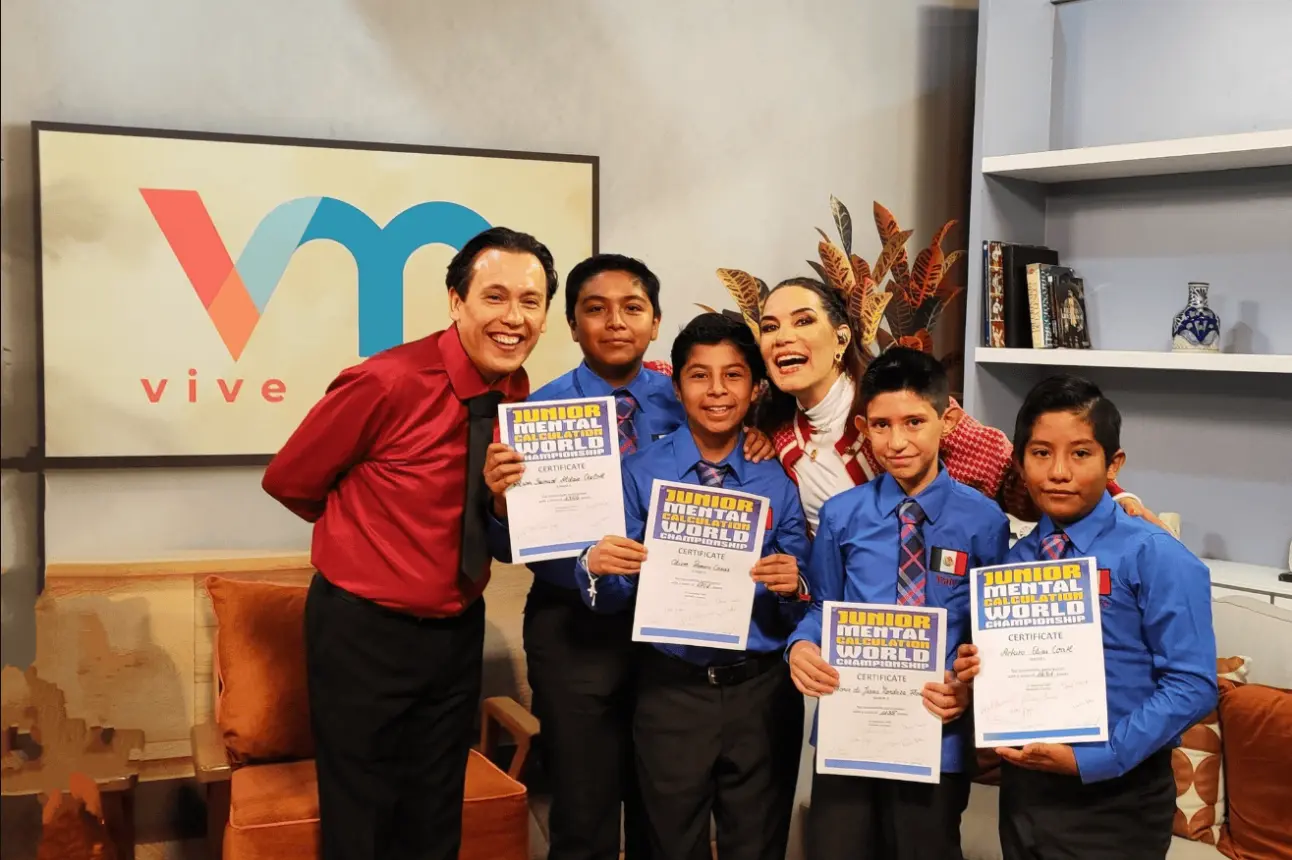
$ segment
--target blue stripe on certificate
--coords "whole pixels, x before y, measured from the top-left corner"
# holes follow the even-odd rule
[[[582,541],[577,542],[522,548],[518,554],[523,557],[531,555],[570,550],[581,550],[595,545],[598,541]]]
[[[824,762],[824,767],[878,772],[922,776],[931,776],[933,772],[931,767],[890,763],[833,759],[826,758]]]
[[[739,635],[702,632],[654,627],[643,627],[640,631],[640,635],[649,636],[669,637],[707,643],[713,642],[730,643],[739,643],[740,639]]]
[[[1070,729],[1058,730],[1033,731],[1000,732],[986,733],[982,736],[985,741],[1032,741],[1058,737],[1070,737],[1097,736],[1101,733],[1099,727],[1079,727]]]

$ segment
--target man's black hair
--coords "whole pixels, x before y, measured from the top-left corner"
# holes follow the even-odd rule
[[[692,349],[698,345],[716,345],[728,341],[739,350],[750,367],[752,382],[756,385],[766,378],[766,368],[757,343],[750,328],[743,322],[738,322],[720,313],[706,312],[695,317],[676,335],[671,348],[672,378],[675,384],[680,384],[683,367],[689,359]]]
[[[606,253],[594,255],[576,265],[567,276],[565,287],[566,320],[573,326],[575,319],[575,311],[581,291],[585,283],[598,275],[608,272],[622,272],[635,278],[641,285],[651,304],[655,320],[662,316],[659,301],[660,283],[658,277],[640,260],[623,255]]]
[[[911,391],[928,402],[939,416],[943,414],[949,405],[949,382],[945,367],[932,356],[919,350],[905,347],[892,347],[870,362],[861,379],[861,413],[864,417],[870,401],[879,394],[903,391]]]
[[[1065,374],[1050,377],[1037,384],[1027,395],[1017,415],[1013,441],[1015,459],[1021,464],[1035,423],[1044,413],[1069,412],[1077,414],[1090,424],[1095,441],[1103,448],[1106,462],[1110,460],[1120,449],[1121,416],[1117,408],[1093,382],[1077,376]]]
[[[544,271],[546,279],[546,298],[549,305],[558,288],[559,280],[552,255],[548,248],[531,235],[499,226],[481,232],[467,241],[450,262],[447,270],[446,285],[462,299],[466,299],[470,284],[472,267],[481,252],[493,249],[517,253],[527,253],[537,257]]]

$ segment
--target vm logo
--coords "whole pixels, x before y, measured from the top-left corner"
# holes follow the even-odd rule
[[[367,357],[403,342],[404,269],[410,256],[423,246],[442,243],[458,251],[470,238],[492,226],[483,217],[466,206],[445,201],[423,202],[402,211],[382,228],[353,204],[331,197],[301,197],[279,204],[260,221],[235,263],[197,190],[139,189],[145,201],[234,361],[238,361],[297,248],[315,240],[331,240],[343,246],[355,259],[358,284],[358,356]]]

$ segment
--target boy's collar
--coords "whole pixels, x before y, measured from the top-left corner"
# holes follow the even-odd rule
[[[939,459],[938,466],[938,473],[930,484],[913,497],[909,497],[890,473],[885,472],[880,478],[878,503],[881,512],[886,515],[894,513],[906,498],[914,498],[919,504],[927,519],[931,521],[937,520],[945,504],[953,480],[948,474],[944,463]]]
[[[676,467],[679,475],[684,475],[703,459],[699,451],[689,426],[685,424],[674,433],[674,447]],[[746,470],[748,464],[743,455],[744,435],[743,428],[739,433],[731,453],[716,465],[727,465],[735,475],[738,482],[743,485],[746,481]]]
[[[618,388],[613,387],[589,367],[585,359],[576,367],[574,372],[577,379],[587,396],[594,397],[611,396]],[[644,366],[639,368],[632,380],[625,387],[637,401],[639,409],[644,407],[647,393],[647,376]]]
[[[1079,556],[1090,555],[1093,543],[1116,515],[1118,506],[1106,489],[1104,494],[1094,508],[1082,518],[1061,528],[1047,515],[1043,515],[1037,526],[1037,534],[1042,540],[1060,529],[1067,535],[1075,553]]]

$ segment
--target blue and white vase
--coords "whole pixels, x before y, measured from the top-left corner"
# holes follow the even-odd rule
[[[1202,282],[1189,282],[1188,305],[1174,317],[1172,332],[1172,351],[1198,351],[1219,352],[1220,342],[1220,320],[1216,313],[1208,307],[1208,294],[1209,284]]]

